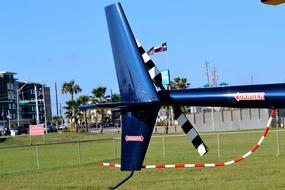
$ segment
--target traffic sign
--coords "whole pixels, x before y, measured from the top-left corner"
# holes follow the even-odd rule
[[[29,100],[20,100],[19,103],[22,104],[26,104],[30,102]]]

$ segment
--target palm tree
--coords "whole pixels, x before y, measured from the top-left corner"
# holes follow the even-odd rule
[[[111,95],[111,102],[120,102],[121,96],[120,98],[120,94],[114,93],[112,94]]]
[[[76,85],[74,80],[72,80],[68,82],[64,82],[62,86],[62,94],[70,94],[71,96],[71,100],[74,100],[74,94],[76,94],[82,91],[82,90],[78,84],[77,83]]]
[[[181,77],[177,77],[172,80],[174,81],[170,81],[170,88],[173,89],[184,89],[189,87],[190,85],[191,84],[187,82],[187,78]],[[168,122],[170,121],[169,116],[170,118],[170,113],[172,112],[170,107],[168,105],[167,108],[167,120],[165,128],[165,132],[168,133],[168,128],[169,124]],[[181,106],[180,108],[181,108],[184,113],[187,110],[185,106]],[[172,119],[173,121],[173,116]],[[172,113],[171,115],[173,115]]]
[[[109,95],[106,95],[106,91],[107,87],[100,86],[98,87],[93,89],[92,92],[92,103],[101,103],[109,101],[110,97]],[[101,121],[100,132],[103,133],[103,129],[104,115],[104,111],[102,108],[99,113],[100,113],[101,117]]]
[[[90,99],[90,97],[86,95],[82,95],[84,96],[80,96],[77,100],[80,105],[85,105],[89,103]],[[88,131],[88,121],[86,113],[86,110],[84,110],[84,119],[86,131]]]
[[[79,104],[80,103],[81,105],[85,105],[89,103],[90,99],[90,97],[86,95],[81,95],[83,96],[79,96],[77,100]]]
[[[80,105],[78,101],[72,100],[66,102],[66,106],[63,108],[67,111],[65,111],[65,116],[68,120],[68,122],[72,122],[74,123],[76,132],[78,132],[78,130],[77,123],[79,119],[81,114],[80,113],[78,109],[79,104]]]
[[[230,85],[226,82],[221,82],[219,85],[219,86],[224,87],[228,86]]]
[[[187,82],[187,78],[179,77],[177,77],[173,79],[174,80],[170,82],[170,85],[172,89],[184,89],[189,87],[190,85],[191,84]]]
[[[105,93],[106,95],[106,91],[107,87],[100,86],[98,87],[93,89],[92,92],[92,102],[95,103],[99,102],[100,103],[107,102],[110,97],[108,94],[106,97]]]
[[[53,124],[54,122],[57,127],[61,125],[62,125],[63,121],[61,117],[59,116],[53,116],[52,121],[53,119]]]

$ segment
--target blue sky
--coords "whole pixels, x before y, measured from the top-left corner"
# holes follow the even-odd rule
[[[206,82],[204,61],[209,61],[210,66],[216,66],[220,82],[225,81],[232,85],[250,84],[252,76],[254,84],[285,82],[284,68],[285,60],[285,26],[284,22],[285,14],[285,6],[271,6],[265,5],[256,0],[250,1],[246,0],[234,1],[210,1],[206,2],[183,0],[172,1],[152,0],[136,1],[132,0],[121,0],[122,4],[134,33],[146,49],[164,42],[168,42],[168,52],[154,57],[161,69],[167,68],[167,59],[172,78],[178,76],[187,77],[193,87],[202,87]],[[82,87],[83,91],[80,95],[89,94],[92,89],[101,85],[105,86],[118,93],[117,83],[105,17],[104,7],[114,2],[109,0],[86,0],[82,1],[72,0],[51,0],[47,1],[29,0],[22,1],[16,0],[8,1],[0,1],[0,70],[18,72],[17,77],[22,81],[43,81],[52,88],[52,103],[55,104],[54,82],[57,82],[59,87],[66,81],[73,79]],[[66,94],[59,98],[60,103],[64,103],[69,98]]]

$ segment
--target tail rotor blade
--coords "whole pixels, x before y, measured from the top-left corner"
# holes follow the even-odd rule
[[[174,113],[174,117],[178,122],[179,126],[180,125],[184,132],[197,150],[200,155],[201,156],[205,155],[208,151],[208,148],[201,138],[197,131],[195,129],[186,116],[182,111],[180,107],[176,106],[173,107]]]
[[[182,110],[179,106],[175,106],[173,107],[174,111],[174,116],[178,123],[180,125],[184,132],[188,137],[201,156],[205,155],[208,151],[208,148],[203,141],[195,129],[186,116],[182,111]],[[139,51],[140,52],[147,69],[152,80],[155,85],[162,90],[165,90],[165,88],[162,84],[162,77],[160,72],[148,54],[141,45],[138,40],[136,40]]]

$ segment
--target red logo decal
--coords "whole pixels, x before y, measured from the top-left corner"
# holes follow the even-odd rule
[[[234,96],[237,101],[248,101],[261,100],[265,100],[265,94],[264,92],[250,93],[239,93],[239,92],[234,95]]]
[[[145,138],[141,135],[142,136],[130,136],[126,135],[125,140],[128,141],[138,141],[142,142],[144,139]]]

